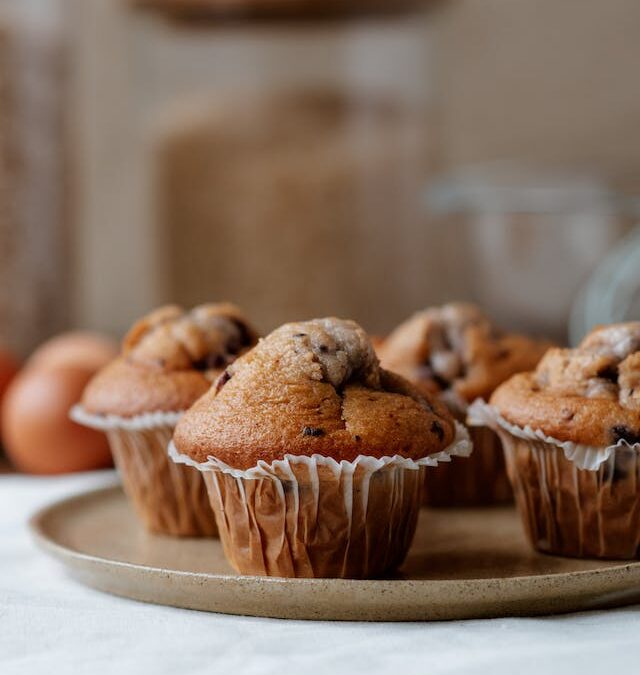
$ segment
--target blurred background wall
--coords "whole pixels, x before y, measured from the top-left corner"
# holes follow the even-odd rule
[[[632,0],[547,0],[502,2],[498,0],[462,0],[444,5],[437,25],[440,42],[439,57],[442,87],[442,121],[444,160],[447,165],[460,165],[497,157],[507,157],[588,167],[607,173],[620,184],[632,190],[637,190],[639,144],[633,140],[634,130],[640,118],[640,89],[637,85],[637,66],[640,61],[640,46],[637,37],[640,26],[640,5]]]
[[[19,352],[27,352],[44,337],[67,326],[74,320],[75,312],[70,299],[72,258],[72,224],[71,187],[68,181],[68,142],[65,118],[68,102],[65,49],[60,3],[26,0],[18,3],[2,0],[0,6],[0,334],[6,345]]]
[[[249,10],[228,20],[210,16],[207,1],[134,3],[123,0],[25,0],[22,17],[10,0],[0,1],[0,71],[4,93],[18,71],[14,58],[26,48],[42,64],[44,100],[37,103],[56,160],[39,157],[38,177],[18,178],[5,168],[30,150],[29,135],[9,134],[16,149],[1,148],[3,289],[0,295],[3,336],[23,351],[61,325],[79,325],[119,333],[142,312],[159,303],[230,299],[244,306],[265,332],[284,320],[327,314],[355,317],[373,332],[384,333],[416,308],[458,297],[479,301],[502,322],[563,338],[572,301],[599,261],[631,227],[634,218],[616,212],[624,197],[635,194],[640,173],[640,144],[634,139],[640,116],[636,69],[640,59],[640,5],[630,0],[539,0],[447,0],[376,17],[250,19]],[[575,200],[552,207],[537,202],[519,209],[481,197],[438,211],[427,199],[431,189],[466,167],[498,162],[537,167],[522,178],[530,197],[539,181],[568,187]],[[51,195],[39,214],[6,214],[14,192]],[[0,105],[3,135],[22,117],[3,95]],[[165,9],[196,4],[198,12],[177,18]],[[46,36],[29,43],[23,30],[44,25]],[[51,42],[57,55],[35,56]]]

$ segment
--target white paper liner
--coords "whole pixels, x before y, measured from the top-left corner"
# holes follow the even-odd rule
[[[122,479],[124,488],[141,521],[150,532],[178,536],[214,536],[217,531],[206,488],[201,475],[187,467],[177,465],[166,456],[166,447],[183,412],[154,412],[127,418],[114,415],[103,416],[88,413],[80,404],[70,410],[70,418],[77,423],[106,432],[113,457]]]
[[[239,573],[291,577],[367,578],[386,573],[402,563],[412,541],[419,511],[425,470],[443,461],[448,463],[453,455],[468,456],[472,449],[467,429],[456,423],[456,439],[446,450],[415,461],[398,456],[377,458],[361,455],[351,462],[336,460],[316,454],[311,456],[286,455],[270,464],[262,461],[248,470],[238,470],[213,457],[201,464],[180,453],[172,442],[168,447],[169,457],[175,462],[197,468],[203,474],[215,512],[222,544],[229,561]]]
[[[82,405],[78,404],[71,408],[69,416],[76,423],[102,431],[121,429],[131,431],[143,431],[165,426],[175,427],[185,411],[151,412],[131,417],[125,417],[114,415],[98,415],[87,412]]]
[[[278,479],[291,473],[290,464],[305,464],[308,468],[328,467],[336,477],[342,472],[353,473],[358,466],[371,473],[388,466],[396,466],[411,470],[417,470],[421,467],[435,467],[440,462],[450,462],[452,456],[469,457],[473,448],[467,429],[461,423],[455,422],[456,436],[452,444],[443,451],[415,460],[396,455],[377,458],[360,454],[352,463],[344,460],[339,462],[332,458],[317,454],[306,456],[285,454],[282,460],[275,460],[270,464],[260,459],[256,466],[246,470],[236,469],[214,457],[210,456],[206,462],[200,463],[179,452],[172,440],[168,445],[168,454],[174,462],[191,466],[203,472],[218,471],[231,475],[236,478],[257,479],[270,477]]]
[[[545,434],[540,430],[535,430],[528,425],[523,428],[509,422],[494,408],[481,399],[477,399],[469,408],[466,422],[471,426],[487,426],[497,431],[502,429],[519,438],[536,442],[541,441],[558,447],[562,449],[566,458],[582,470],[596,471],[618,448],[629,448],[640,453],[640,444],[630,444],[624,440],[620,440],[616,444],[605,447],[597,447],[565,441],[561,441]]]

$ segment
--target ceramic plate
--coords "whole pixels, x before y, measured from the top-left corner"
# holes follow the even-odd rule
[[[142,601],[221,613],[299,619],[390,621],[429,620],[520,616],[567,612],[628,604],[640,601],[640,564],[559,558],[535,553],[527,545],[516,512],[511,508],[460,510],[422,510],[415,541],[405,564],[394,578],[367,581],[324,579],[311,580],[237,576],[227,564],[218,539],[179,539],[150,535],[139,526],[119,486],[64,499],[34,515],[30,525],[40,547],[63,563],[77,580],[97,589]]]

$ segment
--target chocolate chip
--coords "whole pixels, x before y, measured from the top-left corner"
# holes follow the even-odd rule
[[[597,377],[607,380],[613,383],[617,383],[618,379],[618,368],[614,365],[609,365],[597,373]]]
[[[450,385],[450,382],[444,378],[434,373],[432,376],[432,378],[438,386],[440,389],[445,390],[449,389]]]
[[[225,370],[219,377],[216,382],[215,387],[216,395],[223,387],[232,377],[228,370]]]
[[[360,441],[361,440],[361,436],[359,435],[355,435],[355,439],[356,441]]]
[[[242,321],[234,317],[229,317],[232,322],[236,327],[240,334],[240,339],[241,345],[237,348],[237,352],[243,346],[249,346],[255,343],[255,339],[253,333],[246,324]]]
[[[237,337],[235,337],[228,340],[225,347],[226,352],[231,355],[235,356],[239,354],[242,349],[246,346],[246,343]]]
[[[315,427],[311,427],[305,426],[302,431],[303,436],[307,436],[316,437],[323,436],[325,433],[324,429]]]
[[[220,369],[228,362],[224,355],[217,354],[210,354],[206,357],[193,362],[192,365],[195,370],[202,371],[213,369]]]
[[[640,443],[640,433],[634,431],[623,425],[620,425],[612,427],[611,432],[615,443],[621,440],[625,441],[631,445],[638,443]]]
[[[495,356],[496,360],[502,360],[510,356],[511,352],[508,348],[503,348]]]
[[[205,359],[199,359],[201,360],[194,361],[192,362],[192,366],[195,370],[202,371],[207,370],[207,360]]]
[[[454,349],[452,340],[450,334],[446,331],[442,331],[440,336],[442,341],[442,351],[453,351]]]
[[[444,437],[444,430],[440,423],[438,421],[434,421],[431,426],[430,431],[438,437],[439,441],[443,441]]]
[[[227,363],[227,359],[222,355],[218,354],[214,356],[213,354],[208,357],[207,362],[209,369],[216,369],[221,368]]]
[[[307,334],[305,333],[297,333],[296,335],[295,333],[293,337],[299,338],[307,336]]]
[[[323,344],[319,346],[320,351],[323,353],[327,353],[329,350],[328,346]]]

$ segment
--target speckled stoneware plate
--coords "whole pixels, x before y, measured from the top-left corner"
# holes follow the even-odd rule
[[[416,538],[406,563],[395,578],[367,581],[322,579],[307,580],[237,576],[226,562],[218,539],[178,539],[146,534],[139,526],[119,486],[68,498],[38,512],[30,522],[37,544],[64,564],[76,579],[97,589],[142,601],[223,613],[298,619],[393,621],[457,619],[558,613],[628,604],[640,601],[640,564],[566,559],[532,553],[525,540],[516,512],[510,508],[463,510],[423,510]]]

